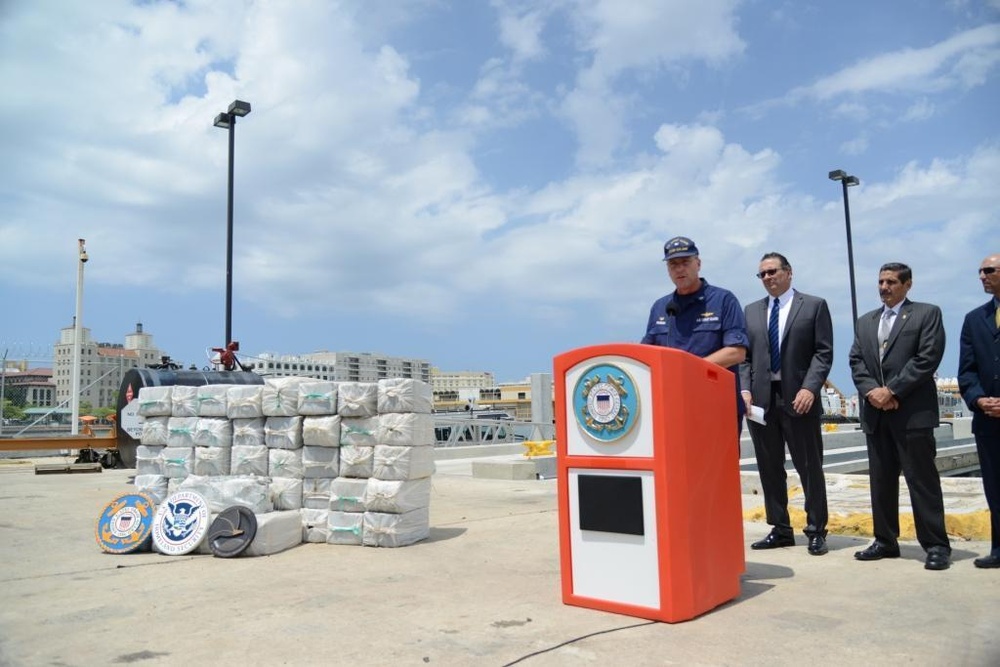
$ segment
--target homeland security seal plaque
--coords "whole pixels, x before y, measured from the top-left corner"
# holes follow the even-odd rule
[[[153,524],[153,542],[158,550],[167,555],[182,555],[194,551],[204,539],[209,527],[209,514],[207,502],[201,495],[191,491],[178,491],[167,498],[157,510]]]
[[[123,554],[138,551],[148,546],[156,505],[148,495],[138,492],[126,492],[117,496],[106,505],[96,524],[96,537],[99,545],[104,552],[115,554]]]
[[[604,442],[613,442],[627,435],[636,424],[639,413],[638,394],[631,376],[624,370],[612,364],[601,364],[592,367],[585,372],[578,381],[573,393],[573,408],[578,423],[589,436]]]

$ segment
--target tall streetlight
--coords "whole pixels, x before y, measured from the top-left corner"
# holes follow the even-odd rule
[[[79,426],[79,416],[81,372],[82,321],[84,266],[88,259],[85,244],[85,239],[80,238],[78,242],[78,270],[76,300],[76,307],[74,321],[72,384],[71,408],[72,414],[71,435],[77,435]]]
[[[227,229],[226,304],[225,345],[232,343],[232,274],[233,250],[233,194],[234,172],[234,142],[236,119],[248,115],[251,110],[251,105],[247,102],[236,100],[229,105],[228,111],[217,115],[214,121],[214,126],[228,130],[229,136],[228,169]]]
[[[851,293],[852,313],[853,317],[852,323],[856,335],[858,315],[854,266],[848,188],[859,184],[859,180],[856,176],[848,175],[844,170],[835,170],[829,172],[828,176],[831,180],[840,181],[842,186],[845,216],[847,245]]]

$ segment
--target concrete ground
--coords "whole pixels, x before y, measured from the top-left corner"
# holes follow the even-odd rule
[[[749,543],[766,535],[769,526],[753,518],[744,522],[747,564],[739,598],[688,622],[667,624],[566,605],[561,602],[555,481],[476,479],[467,460],[440,461],[433,481],[430,540],[397,550],[308,544],[264,558],[218,559],[210,556],[108,555],[100,551],[93,536],[96,519],[110,498],[129,489],[129,470],[67,475],[35,475],[30,463],[0,463],[0,665],[463,665],[797,665],[815,662],[849,664],[1000,665],[1000,570],[976,570],[971,559],[988,552],[988,541],[955,538],[952,568],[939,573],[923,570],[923,552],[915,542],[902,542],[903,558],[862,564],[851,556],[871,538],[831,534],[829,555],[810,557],[800,535],[797,547],[761,552],[749,550]],[[860,502],[856,486],[831,479],[830,510]],[[959,502],[949,490],[950,514],[981,511],[968,486]],[[760,502],[750,479],[744,479],[744,509],[750,517]]]

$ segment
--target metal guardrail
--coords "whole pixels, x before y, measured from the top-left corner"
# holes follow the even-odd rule
[[[554,436],[554,425],[550,424],[504,419],[482,418],[444,413],[434,413],[435,447],[446,447],[522,443],[526,441],[551,440]]]
[[[117,440],[113,429],[99,435],[83,433],[76,435],[54,435],[47,437],[26,437],[0,438],[0,451],[51,451],[93,449],[117,449]]]

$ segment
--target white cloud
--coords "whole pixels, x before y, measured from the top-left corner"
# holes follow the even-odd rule
[[[864,153],[868,150],[869,144],[868,136],[862,135],[841,144],[840,148],[840,152],[846,155],[856,156]]]
[[[616,82],[623,73],[643,73],[700,61],[718,64],[742,52],[744,44],[735,29],[737,0],[727,0],[693,3],[677,0],[668,3],[646,0],[623,3],[612,0],[580,0],[575,23],[579,51],[590,59],[589,64],[579,71],[575,85],[563,102],[563,112],[575,128],[580,146],[577,159],[583,166],[597,166],[607,163],[629,140],[626,128],[631,104],[628,93],[618,90]]]
[[[834,74],[820,79],[807,87],[797,89],[788,94],[791,99],[806,97],[825,100],[841,96],[875,91],[882,92],[903,92],[937,93],[956,88],[968,88],[983,84],[987,75],[1000,61],[1000,24],[991,24],[970,29],[926,48],[908,48],[862,60]]]
[[[926,98],[920,98],[909,107],[903,115],[901,119],[905,121],[924,121],[934,116],[936,110],[935,105]]]
[[[960,91],[995,72],[993,25],[939,39],[938,45],[864,60],[829,78],[805,62],[795,75],[817,83],[798,90],[869,126],[840,136],[825,117],[786,106],[786,114],[749,127],[727,111],[749,101],[775,73],[750,71],[744,88],[722,80],[688,100],[672,73],[722,66],[769,46],[737,26],[734,3],[555,1],[548,4],[497,2],[492,39],[432,67],[420,58],[448,37],[415,20],[433,11],[461,13],[466,3],[380,2],[380,12],[366,12],[367,3],[245,3],[241,1],[143,4],[108,0],[66,4],[56,20],[48,3],[17,3],[0,25],[0,120],[4,127],[4,161],[0,162],[0,283],[5,303],[28,304],[72,288],[77,237],[88,239],[88,298],[135,321],[147,310],[192,322],[162,342],[204,337],[198,313],[217,310],[222,291],[228,143],[211,119],[238,96],[254,106],[236,130],[234,273],[237,309],[258,322],[256,335],[305,334],[278,346],[363,347],[377,339],[408,342],[426,328],[421,356],[452,355],[472,335],[486,349],[477,362],[488,369],[495,354],[526,355],[537,347],[638,337],[650,301],[670,288],[659,257],[664,239],[689,234],[702,248],[704,275],[748,300],[762,294],[752,275],[761,253],[777,249],[792,259],[797,287],[829,298],[838,323],[838,355],[848,329],[842,199],[814,166],[839,150],[855,155],[863,186],[850,189],[862,305],[873,302],[872,273],[883,260],[899,258],[915,266],[922,299],[961,306],[980,298],[976,283],[957,285],[996,234],[1000,148],[973,123],[955,123],[954,108],[933,91]],[[879,120],[895,111],[864,93],[901,90],[899,120],[920,120],[951,152],[937,154]],[[537,147],[522,126],[538,118],[533,131],[576,132],[578,167],[572,165],[573,147]],[[786,21],[816,31],[822,8],[785,4]],[[528,146],[506,162],[488,151],[508,140]],[[549,362],[531,357],[532,372]]]

